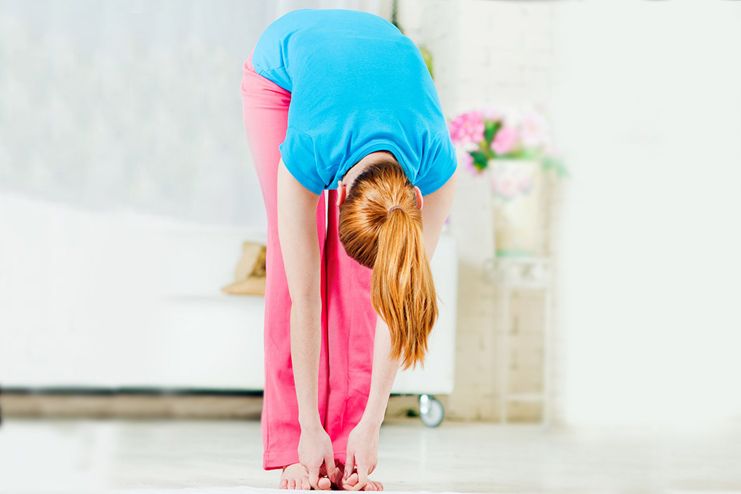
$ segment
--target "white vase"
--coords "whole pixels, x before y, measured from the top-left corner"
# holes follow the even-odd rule
[[[540,162],[532,160],[511,160],[497,159],[489,161],[487,169],[491,191],[495,249],[497,257],[522,257],[543,255],[545,250],[544,190],[545,183]]]

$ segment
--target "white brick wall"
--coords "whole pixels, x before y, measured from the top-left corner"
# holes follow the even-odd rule
[[[407,36],[430,49],[434,57],[435,79],[444,110],[448,116],[484,106],[506,107],[532,104],[543,108],[548,101],[553,59],[553,7],[549,4],[474,0],[458,1],[400,0],[399,21]],[[499,317],[495,288],[484,279],[483,263],[493,250],[489,195],[484,181],[460,169],[460,187],[450,222],[460,245],[460,277],[456,389],[448,401],[448,414],[452,417],[471,419],[497,419],[498,408],[496,358]],[[542,370],[539,328],[535,322],[540,312],[531,314],[526,298],[518,298],[514,312],[520,319],[522,332],[514,337],[514,361],[517,368],[512,370],[512,385],[515,390],[539,390]],[[510,420],[539,418],[541,408],[531,405],[516,405],[511,408]]]
[[[556,262],[555,327],[554,405],[557,420],[571,424],[712,423],[714,418],[741,417],[741,395],[728,391],[738,387],[741,314],[737,307],[741,236],[733,225],[738,223],[741,149],[737,135],[741,134],[741,66],[735,62],[741,49],[741,9],[736,2],[695,3],[639,2],[554,2],[401,0],[400,20],[408,35],[431,50],[435,58],[436,80],[444,109],[449,116],[480,106],[534,104],[550,117],[573,176],[551,196],[551,247]],[[457,382],[448,407],[451,417],[497,418],[494,362],[498,312],[492,287],[483,282],[482,263],[492,249],[485,185],[463,170],[451,224],[461,246],[461,272]],[[538,350],[528,336],[515,346],[517,360],[535,369]],[[535,386],[535,372],[522,371],[516,386]],[[514,418],[536,417],[538,411],[524,405],[513,410]],[[524,300],[517,300],[523,314],[536,315]]]

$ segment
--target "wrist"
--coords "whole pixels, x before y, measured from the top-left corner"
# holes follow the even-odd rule
[[[313,431],[322,430],[323,426],[318,415],[304,418],[299,418],[299,424],[302,431]]]
[[[384,415],[371,414],[369,415],[363,415],[359,423],[362,427],[372,430],[376,432],[380,431],[380,428],[384,418]]]

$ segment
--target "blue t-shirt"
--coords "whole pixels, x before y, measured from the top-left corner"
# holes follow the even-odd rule
[[[419,187],[423,195],[433,193],[452,176],[457,166],[457,159],[433,81],[417,47],[391,23],[381,17],[365,12],[337,9],[300,9],[283,15],[268,26],[255,46],[252,61],[255,71],[291,93],[286,136],[279,149],[287,168],[298,181],[315,194],[319,194],[325,189],[334,189],[347,170],[369,153],[386,150],[394,154],[411,183]]]

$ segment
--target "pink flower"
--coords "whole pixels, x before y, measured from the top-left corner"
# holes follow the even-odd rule
[[[518,141],[518,135],[517,130],[513,127],[504,125],[506,126],[501,127],[495,135],[490,148],[498,155],[506,154],[514,150]]]
[[[462,152],[461,155],[460,163],[468,170],[473,173],[478,171],[477,170],[473,163],[473,158],[469,152]]]
[[[461,114],[449,122],[449,128],[451,139],[454,144],[468,144],[477,143],[484,139],[484,122],[481,112],[477,111],[472,111]]]

